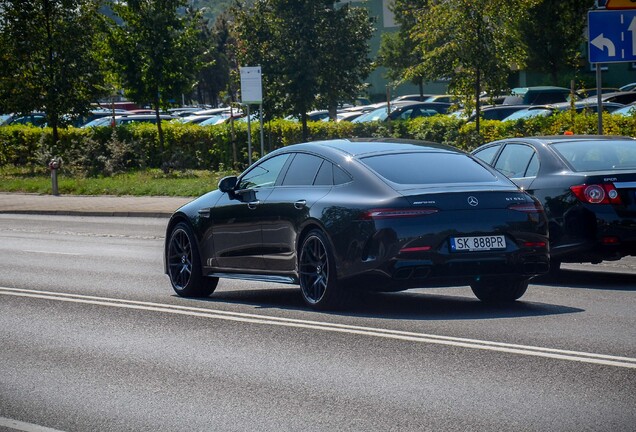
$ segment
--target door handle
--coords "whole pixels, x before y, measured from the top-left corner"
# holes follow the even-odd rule
[[[306,205],[306,200],[299,200],[295,202],[294,205],[295,208],[300,210],[304,208]]]
[[[247,204],[248,208],[253,210],[254,209],[260,204],[260,201],[256,200],[257,201],[252,201]]]

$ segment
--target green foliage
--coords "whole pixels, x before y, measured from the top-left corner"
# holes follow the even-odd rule
[[[416,26],[415,11],[422,9],[427,5],[428,0],[395,0],[392,4],[391,9],[394,14],[396,22],[400,24],[399,30],[394,33],[384,33],[382,37],[377,62],[387,68],[387,77],[394,82],[403,82],[407,80],[419,86],[422,95],[425,76],[423,72],[415,67],[422,62],[422,54],[411,34]]]
[[[202,126],[176,123],[164,123],[166,135],[165,145],[160,144],[156,128],[149,124],[120,126],[113,130],[108,127],[89,129],[70,128],[62,131],[59,144],[53,152],[50,128],[41,129],[29,126],[14,126],[0,127],[0,166],[13,166],[28,167],[32,172],[44,169],[52,156],[63,158],[63,170],[77,177],[107,177],[134,170],[150,168],[160,170],[166,175],[176,175],[191,169],[221,171],[231,167],[239,171],[247,166],[247,123],[236,122],[233,143],[230,125]],[[417,139],[448,144],[464,150],[471,150],[484,143],[507,137],[545,135],[562,135],[567,131],[577,134],[597,134],[597,114],[587,112],[576,114],[567,112],[547,117],[540,117],[516,122],[484,121],[478,132],[474,123],[468,123],[449,116],[435,116],[399,122],[352,123],[348,122],[308,122],[310,140],[315,141],[339,138],[387,137]],[[264,124],[265,152],[303,141],[302,125],[298,122],[275,120]],[[603,118],[605,134],[636,137],[636,118],[605,114]],[[252,126],[253,148],[255,159],[260,156],[260,131],[257,124]],[[233,145],[237,148],[237,162],[233,157]]]
[[[241,65],[261,65],[263,74],[264,110],[269,118],[291,113],[301,120],[303,135],[308,136],[306,113],[316,107],[317,95],[321,94],[327,105],[333,108],[338,101],[352,99],[357,95],[360,84],[370,69],[368,54],[368,42],[371,32],[371,25],[365,10],[347,5],[336,9],[337,0],[265,0],[256,2],[253,7],[238,7],[233,10],[236,20],[235,30],[238,47],[238,58]]]
[[[429,1],[428,6],[414,11],[417,22],[409,36],[416,41],[422,57],[421,63],[411,68],[413,74],[420,74],[430,80],[446,78],[450,80],[449,89],[456,94],[464,97],[464,104],[470,111],[478,102],[478,96],[483,90],[496,94],[507,87],[507,79],[513,65],[522,65],[525,58],[517,23],[526,18],[528,8],[538,0],[511,0],[503,2],[494,2],[490,0],[448,0],[443,2]],[[468,96],[473,95],[472,103]]]
[[[103,76],[99,59],[99,42],[103,37],[103,26],[102,15],[97,12],[99,2],[92,0],[1,0],[0,5],[0,89],[0,112],[26,113],[36,111],[44,111],[53,130],[53,141],[58,139],[57,128],[74,115],[84,114],[100,93]]]
[[[184,8],[188,3],[184,0],[132,0],[125,2],[117,2],[113,4],[113,9],[122,23],[112,23],[110,35],[110,52],[114,67],[119,74],[127,95],[132,100],[141,104],[151,103],[155,108],[167,108],[172,100],[181,100],[181,95],[190,91],[195,81],[197,73],[202,65],[200,61],[204,48],[199,37],[200,29],[200,15],[188,9],[182,14],[179,8]]]
[[[559,82],[560,73],[565,70],[575,70],[579,65],[581,47],[584,43],[585,29],[587,22],[586,14],[594,6],[594,0],[541,0],[539,3],[530,8],[528,18],[519,22],[520,31],[527,53],[527,65],[530,70],[537,71],[548,74],[552,85],[561,85],[570,83]]]

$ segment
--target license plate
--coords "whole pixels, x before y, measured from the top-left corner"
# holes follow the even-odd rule
[[[494,235],[490,236],[459,237],[451,237],[450,242],[451,250],[452,252],[463,251],[484,251],[506,249],[506,244],[505,237],[502,235]]]

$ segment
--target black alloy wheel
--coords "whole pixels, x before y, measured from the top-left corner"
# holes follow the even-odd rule
[[[343,290],[338,287],[336,276],[336,272],[333,255],[329,244],[324,234],[318,230],[313,230],[307,236],[302,243],[299,256],[299,275],[301,292],[304,300],[310,307],[320,310],[325,310],[343,306],[345,298]]]
[[[169,277],[174,290],[179,296],[188,297],[207,297],[214,291],[218,283],[218,278],[203,277],[198,249],[192,231],[188,225],[182,222],[175,226],[171,234],[169,243],[167,260]]]
[[[528,286],[528,280],[515,278],[504,278],[500,279],[487,279],[474,282],[471,286],[472,291],[479,300],[490,303],[501,303],[512,302],[522,297],[526,291]]]

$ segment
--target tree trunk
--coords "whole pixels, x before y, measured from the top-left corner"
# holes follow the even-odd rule
[[[160,113],[160,103],[157,98],[154,105],[155,109],[155,113],[157,126],[159,142],[159,146],[162,162],[165,162],[164,157],[164,136],[162,128]]]

